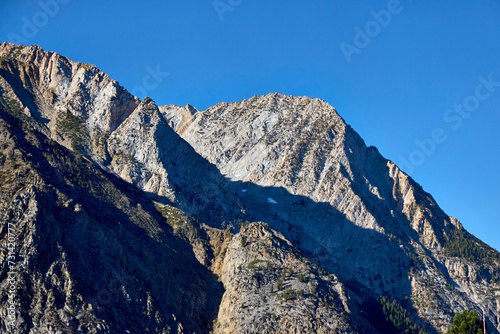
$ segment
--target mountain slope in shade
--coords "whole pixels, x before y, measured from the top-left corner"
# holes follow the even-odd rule
[[[14,224],[17,231],[16,260],[20,274],[16,279],[15,299],[17,308],[15,330],[21,333],[118,333],[202,333],[211,330],[222,333],[250,331],[284,333],[284,327],[299,334],[311,330],[327,332],[334,329],[338,333],[348,333],[360,328],[374,331],[369,325],[355,325],[362,322],[359,309],[355,302],[350,303],[341,283],[332,275],[328,276],[312,263],[300,257],[300,252],[281,235],[263,223],[253,223],[234,235],[231,231],[202,226],[195,220],[173,207],[156,203],[144,193],[95,165],[80,155],[76,155],[38,132],[25,120],[16,119],[11,113],[16,111],[15,107],[8,111],[0,107],[0,145],[2,152],[0,159],[0,215],[2,242],[8,242],[7,227]],[[6,319],[8,294],[7,267],[2,267],[1,312]],[[2,323],[2,332],[11,332],[6,323]],[[305,316],[302,310],[306,307],[310,309]],[[2,259],[6,258],[7,252],[2,251]],[[278,288],[280,278],[284,287]]]
[[[442,211],[432,197],[393,163],[383,158],[375,147],[366,147],[361,137],[347,125],[332,106],[319,99],[271,94],[233,103],[221,103],[202,112],[191,106],[158,106],[149,98],[139,101],[93,65],[77,63],[55,53],[47,52],[36,46],[24,47],[5,43],[0,46],[0,73],[1,101],[4,109],[28,126],[72,150],[109,173],[126,181],[148,201],[154,200],[174,230],[165,232],[177,243],[192,249],[193,271],[215,273],[226,291],[220,297],[215,287],[204,308],[219,315],[212,324],[214,332],[275,332],[285,326],[291,331],[383,333],[404,330],[390,322],[387,310],[406,310],[406,322],[414,324],[413,333],[423,329],[430,333],[446,330],[454,313],[465,308],[485,311],[490,331],[500,328],[499,254],[464,230],[459,222]],[[206,325],[207,318],[200,315],[189,324],[176,312],[175,320],[164,321],[166,333],[181,324],[184,332]],[[195,282],[194,299],[210,289]],[[113,325],[123,314],[121,310],[107,316]],[[192,274],[181,270],[175,276],[180,280]],[[154,286],[161,284],[149,277],[144,284]],[[281,280],[281,290],[270,292]],[[116,201],[109,205],[124,210]],[[175,212],[179,208],[192,218]],[[303,307],[314,312],[296,312]],[[156,216],[149,224],[159,224]],[[212,302],[218,305],[218,312],[213,310]],[[142,226],[140,222],[132,220],[132,225]],[[33,226],[43,220],[33,219]],[[392,307],[382,307],[389,300]]]
[[[279,94],[270,94],[235,103],[221,103],[193,116],[182,113],[182,108],[169,108],[166,114],[172,127],[202,155],[217,166],[223,174],[235,181],[286,189],[287,193],[312,199],[314,203],[326,203],[328,207],[317,210],[318,204],[307,205],[302,202],[294,203],[276,194],[277,205],[272,206],[274,214],[298,228],[298,232],[288,231],[287,235],[305,250],[317,256],[320,263],[349,281],[353,280],[379,295],[394,296],[398,299],[412,298],[413,305],[423,319],[430,318],[435,327],[444,328],[449,319],[449,310],[458,311],[462,308],[473,308],[473,302],[490,311],[497,325],[499,306],[495,288],[489,285],[498,275],[498,253],[466,232],[456,219],[445,214],[429,194],[391,162],[383,158],[375,147],[366,147],[362,139],[346,124],[333,107],[321,100],[304,97],[292,97]],[[467,257],[472,263],[454,255],[458,252]],[[313,240],[304,242],[304,233]],[[260,198],[262,204],[267,198]],[[333,217],[326,217],[329,211]],[[468,298],[462,298],[465,291]],[[462,248],[462,254],[456,248]]]
[[[0,70],[0,83],[5,101],[18,102],[26,115],[37,121],[39,130],[65,146],[84,154],[101,166],[148,192],[161,196],[164,202],[182,203],[185,210],[207,210],[223,212],[227,215],[235,213],[230,211],[237,207],[235,202],[223,207],[212,204],[208,206],[210,202],[221,203],[225,201],[213,199],[221,196],[213,188],[226,189],[225,181],[216,168],[195,153],[193,149],[172,130],[160,115],[158,108],[151,99],[139,100],[94,66],[73,61],[56,53],[46,52],[37,46],[25,48],[6,43],[0,45],[0,53],[3,60]],[[203,196],[199,189],[204,189],[209,196]],[[194,201],[204,205],[189,205]]]
[[[20,333],[84,332],[89,333],[143,332],[168,333],[181,328],[187,332],[204,331],[215,316],[223,290],[221,285],[210,271],[198,262],[189,244],[174,236],[172,229],[157,210],[152,200],[129,184],[102,170],[81,156],[74,154],[0,110],[1,177],[0,208],[2,244],[7,240],[7,222],[14,225],[17,231],[15,255],[19,270],[15,295],[17,300],[17,328]],[[7,268],[3,266],[1,274],[2,280],[1,298],[3,306],[7,298]],[[10,332],[2,321],[2,333]],[[2,259],[7,253],[2,249]]]

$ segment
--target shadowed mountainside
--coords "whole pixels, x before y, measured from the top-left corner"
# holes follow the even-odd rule
[[[2,229],[14,216],[25,231],[19,235],[20,254],[33,254],[25,260],[27,277],[20,284],[24,300],[38,300],[35,304],[22,303],[18,326],[24,330],[56,331],[47,324],[53,319],[66,330],[78,328],[98,333],[120,330],[163,332],[264,332],[340,332],[381,333],[407,330],[411,333],[445,331],[454,313],[465,308],[485,311],[490,331],[499,326],[499,302],[500,254],[466,232],[457,219],[447,216],[419,185],[373,147],[367,147],[359,135],[345,123],[332,106],[319,99],[271,94],[233,103],[220,103],[202,112],[191,106],[158,106],[149,98],[140,101],[93,65],[79,63],[36,46],[24,47],[5,43],[0,46],[0,100],[2,107],[2,161]],[[105,287],[110,279],[117,287]],[[44,302],[51,306],[43,314]],[[109,303],[103,307],[96,298]],[[7,296],[1,298],[5,310]],[[6,284],[4,267],[1,281]],[[37,249],[48,250],[39,256]]]

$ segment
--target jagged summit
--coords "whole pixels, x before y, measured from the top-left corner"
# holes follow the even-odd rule
[[[0,140],[1,228],[15,215],[19,225],[27,231],[49,229],[51,237],[38,238],[19,235],[23,253],[36,249],[53,249],[50,254],[42,253],[26,267],[24,298],[19,318],[24,332],[56,332],[58,327],[96,333],[124,332],[130,328],[129,318],[141,322],[142,329],[157,333],[212,331],[216,333],[263,332],[385,333],[402,331],[435,333],[445,331],[454,313],[466,308],[485,311],[490,332],[500,328],[499,304],[500,254],[467,232],[459,222],[442,211],[430,194],[360,137],[329,104],[320,99],[271,93],[232,103],[222,102],[201,112],[192,106],[157,106],[151,98],[138,99],[95,66],[77,62],[35,46],[26,47],[3,43],[0,47]],[[133,269],[132,277],[141,277],[141,283],[118,282],[112,291],[117,303],[131,303],[141,309],[130,313],[121,308],[92,304],[92,294],[108,289],[104,281],[94,278],[101,272],[112,275],[102,263],[118,262]],[[81,256],[66,240],[73,240],[66,224],[77,219],[82,245],[94,245],[95,234],[84,232],[92,226],[105,226],[100,238],[102,264]],[[165,254],[158,265],[153,255],[141,254],[138,243],[148,243],[147,251]],[[186,253],[187,270],[176,270],[175,260],[178,253]],[[125,220],[133,238],[112,222]],[[53,265],[50,275],[55,283],[48,285],[42,278]],[[45,315],[41,315],[38,306],[52,299]],[[4,293],[0,310],[6,314],[7,297]],[[98,213],[101,203],[113,216]],[[44,210],[43,219],[30,212]],[[37,166],[34,150],[43,163]],[[407,319],[397,324],[389,319]],[[80,275],[74,265],[85,270]],[[190,305],[184,312],[178,306]],[[35,307],[27,301],[37,299]],[[34,204],[25,205],[22,197]],[[48,187],[40,185],[39,176]]]

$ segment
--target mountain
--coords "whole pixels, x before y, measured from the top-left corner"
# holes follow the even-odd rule
[[[344,121],[330,104],[318,99],[271,94],[233,103],[220,103],[201,112],[192,106],[158,106],[149,98],[139,100],[93,65],[79,63],[36,46],[27,47],[4,43],[0,47],[0,134],[1,236],[7,244],[9,222],[18,229],[15,257],[21,268],[16,287],[16,325],[19,332],[164,333],[302,333],[307,332],[340,333],[434,333],[446,331],[454,313],[467,308],[485,312],[489,332],[500,333],[500,254],[467,232],[457,220],[444,213],[429,193],[372,147],[367,147],[360,136]],[[2,293],[0,305],[4,320],[9,315],[8,265],[1,271]],[[6,259],[10,253],[4,247],[1,258]]]
[[[2,236],[10,226],[15,229],[15,262],[18,266],[19,275],[15,276],[17,307],[17,325],[19,332],[43,333],[61,331],[65,333],[76,332],[123,332],[134,327],[140,333],[148,329],[161,334],[179,328],[199,332],[210,324],[218,305],[214,301],[222,297],[222,286],[213,274],[197,260],[190,245],[174,235],[173,231],[150,198],[127,183],[99,168],[81,155],[76,155],[3,111],[0,120],[2,154],[1,159],[1,197]],[[7,274],[5,266],[2,270],[2,302],[7,299]],[[2,333],[9,332],[3,323]],[[5,262],[6,252],[2,249],[2,257]]]

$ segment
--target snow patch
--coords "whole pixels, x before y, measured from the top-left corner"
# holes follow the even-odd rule
[[[277,203],[274,199],[270,198],[268,198],[268,202],[270,203],[277,204]]]

